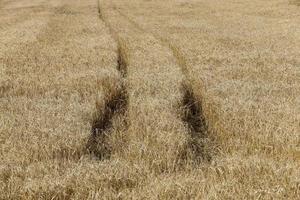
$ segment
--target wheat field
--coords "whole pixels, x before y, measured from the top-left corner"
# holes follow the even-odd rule
[[[300,199],[300,2],[295,0],[118,0],[0,0],[0,199]]]

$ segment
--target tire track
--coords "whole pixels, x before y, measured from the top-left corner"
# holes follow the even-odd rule
[[[105,11],[99,2],[99,14],[110,29],[113,36],[118,43],[120,59],[126,66],[126,74],[128,98],[128,119],[129,126],[126,134],[128,138],[128,146],[124,157],[134,163],[141,162],[149,166],[150,170],[161,172],[180,168],[182,163],[191,162],[198,162],[204,160],[210,160],[210,156],[203,154],[206,126],[205,120],[199,107],[196,103],[190,88],[186,82],[186,78],[183,72],[182,62],[181,64],[169,45],[159,39],[152,33],[148,33],[122,13],[112,4],[106,5]]]
[[[101,33],[109,34],[103,31],[104,24],[97,24],[92,22],[99,22],[95,16],[90,21],[90,10],[91,6],[85,5],[78,7],[66,1],[58,1],[55,7],[50,6],[40,11],[48,15],[37,15],[35,21],[42,21],[34,26],[36,29],[29,30],[33,33],[30,38],[6,51],[0,56],[0,60],[3,64],[4,76],[0,81],[0,99],[13,98],[15,102],[22,102],[24,98],[29,100],[23,106],[41,102],[49,100],[51,106],[36,110],[32,113],[44,120],[44,116],[40,117],[42,112],[48,114],[49,110],[54,109],[66,102],[76,103],[80,106],[90,106],[88,98],[93,98],[98,91],[98,87],[94,87],[96,83],[102,81],[101,70],[97,70],[98,66],[104,67],[101,62],[105,63],[112,59],[116,63],[116,54],[111,55],[113,45],[107,45],[112,48],[97,43],[103,42]],[[59,122],[62,124],[52,124],[64,134],[58,135],[45,133],[38,128],[32,125],[29,127],[34,129],[26,139],[31,138],[41,138],[40,142],[34,144],[34,140],[26,142],[32,146],[27,152],[32,155],[28,161],[29,162],[35,159],[40,160],[47,158],[54,159],[80,159],[83,155],[87,153],[86,144],[87,135],[75,132],[76,136],[69,137],[72,123],[80,118],[82,113],[74,114],[77,110],[71,111],[67,109],[67,113],[64,113],[67,117]],[[124,94],[116,92],[113,87],[111,95],[105,99],[107,107],[102,118],[97,113],[91,121],[92,127],[92,136],[100,132],[104,129],[109,129],[110,125],[109,121],[112,115],[116,113],[114,110],[125,104],[124,101],[117,101],[123,98]],[[104,77],[110,80],[110,85],[118,85],[119,76],[117,74],[115,69],[103,69],[103,72],[107,72],[112,77]],[[58,116],[50,116],[43,125],[48,126],[48,121],[52,121],[57,122]],[[98,111],[102,113],[102,103],[98,105]],[[68,117],[72,115],[73,111],[72,122],[68,121]],[[64,131],[57,126],[63,126],[67,127]],[[8,142],[11,140],[8,136],[4,142]],[[55,145],[46,144],[52,142],[56,141]],[[79,101],[73,100],[74,95]],[[122,90],[119,85],[116,90]],[[19,141],[13,142],[17,143],[15,146],[19,145]],[[85,122],[78,122],[75,126],[79,124]],[[78,140],[72,139],[78,136]],[[27,115],[29,111],[23,112]],[[63,100],[58,105],[59,100]],[[43,132],[38,135],[38,131]],[[23,137],[16,134],[17,137]],[[48,105],[48,101],[44,104]]]
[[[94,155],[101,160],[105,159],[109,159],[113,150],[111,144],[110,146],[109,138],[113,131],[112,129],[113,125],[114,118],[117,116],[121,116],[123,119],[126,112],[126,108],[128,103],[127,99],[127,95],[124,89],[122,88],[117,90],[117,93],[112,96],[111,95],[109,100],[104,103],[106,104],[102,107],[96,112],[98,113],[92,123],[91,134],[88,141],[87,146],[88,151]],[[105,94],[108,96],[111,94]]]
[[[115,121],[115,118],[122,118],[118,121],[125,127],[126,130],[126,116],[128,104],[128,96],[126,88],[124,84],[125,75],[126,69],[126,63],[123,59],[120,52],[120,48],[118,48],[118,56],[116,69],[119,71],[121,78],[120,82],[115,86],[115,92],[110,91],[106,91],[106,99],[104,105],[97,106],[98,108],[97,114],[96,114],[92,123],[91,134],[88,140],[87,147],[88,151],[94,155],[101,160],[105,159],[109,159],[114,150],[115,150],[113,146],[110,142],[110,137],[114,132],[113,122]]]
[[[213,145],[211,133],[209,133],[208,123],[203,112],[203,108],[201,100],[197,99],[194,94],[193,89],[189,75],[186,59],[183,54],[176,46],[172,45],[170,41],[153,32],[150,33],[158,40],[161,41],[161,44],[170,49],[172,52],[177,64],[179,65],[185,78],[183,83],[184,93],[183,104],[184,114],[182,119],[188,126],[190,130],[189,133],[190,138],[188,148],[183,157],[187,157],[191,158],[198,163],[198,162],[204,160],[210,162],[213,152],[207,148],[212,148],[207,145]],[[148,32],[128,16],[116,8],[117,12],[126,19],[138,29],[144,32]]]
[[[99,108],[97,112],[98,113],[94,118],[92,125],[91,134],[88,140],[87,147],[88,151],[94,155],[101,160],[105,159],[109,159],[114,149],[110,143],[110,135],[113,134],[113,124],[114,118],[119,117],[124,124],[126,124],[126,115],[128,103],[128,96],[127,91],[125,85],[126,74],[127,68],[127,63],[124,52],[121,47],[115,32],[107,21],[102,14],[102,13],[99,1],[97,1],[98,13],[99,19],[104,22],[105,25],[108,29],[112,38],[116,41],[117,45],[117,64],[116,68],[119,72],[121,79],[118,87],[116,84],[116,93],[106,92],[105,95],[109,98],[105,101],[104,105],[98,106]]]

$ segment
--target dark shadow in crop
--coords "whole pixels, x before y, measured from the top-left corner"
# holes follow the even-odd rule
[[[212,142],[209,134],[207,122],[204,116],[202,108],[201,102],[197,101],[191,89],[187,85],[184,89],[184,97],[183,101],[184,109],[184,115],[183,120],[187,125],[189,129],[189,140],[186,151],[183,155],[183,159],[190,159],[192,162],[197,163],[204,162],[202,161],[210,162],[212,158],[211,152],[212,148]]]
[[[111,98],[111,100],[106,103],[104,111],[96,117],[92,123],[91,134],[88,141],[87,146],[88,151],[95,156],[101,160],[105,159],[109,159],[112,151],[110,146],[108,140],[109,135],[111,134],[112,122],[113,117],[117,114],[123,114],[125,113],[128,101],[126,100],[128,99],[125,90],[121,90],[118,94]]]

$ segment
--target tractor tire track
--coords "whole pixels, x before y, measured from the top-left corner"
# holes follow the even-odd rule
[[[101,33],[108,34],[106,29],[103,31],[104,24],[98,24],[93,22],[99,22],[95,15],[90,14],[91,5],[85,4],[79,6],[66,1],[58,1],[56,6],[50,6],[45,8],[38,12],[34,24],[36,29],[28,30],[29,34],[28,39],[23,36],[18,41],[23,39],[25,41],[13,45],[13,48],[1,52],[0,57],[0,66],[3,66],[4,76],[1,77],[0,84],[0,100],[13,97],[18,102],[26,98],[32,103],[44,100],[50,98],[54,101],[58,100],[64,100],[64,102],[73,101],[71,96],[74,94],[78,96],[79,101],[93,97],[98,91],[98,86],[93,88],[89,88],[93,83],[103,82],[101,74],[94,74],[99,72],[98,68],[99,62],[107,62],[107,60],[112,60],[117,64],[117,57],[111,52],[115,49],[109,44],[110,50],[103,42]],[[67,130],[63,130],[61,135],[40,134],[36,136],[36,132],[32,132],[32,137],[38,137],[44,139],[38,143],[33,145],[28,152],[33,155],[30,159],[43,160],[43,156],[52,159],[67,159],[65,158],[79,159],[88,152],[86,146],[86,136],[80,135],[78,140],[73,140],[68,137],[69,131],[73,127],[68,127],[69,121],[63,119],[60,123],[67,123]],[[123,97],[124,93],[118,93],[123,90],[118,86],[117,89],[105,88],[103,93],[108,94],[105,98],[105,106],[100,105],[96,106],[98,113],[91,120],[91,138],[104,131],[108,130],[110,126],[110,120],[115,113],[114,109],[120,109],[126,102]],[[110,80],[109,86],[114,85],[119,85],[119,77],[114,69],[103,70],[111,77],[103,77]],[[46,136],[50,140],[57,140],[56,148],[45,144],[47,140],[45,138]],[[89,147],[88,150],[97,152],[99,150]],[[3,142],[9,142],[11,138],[7,138]],[[56,121],[56,117],[50,118],[49,120]],[[80,115],[76,115],[76,120],[80,119]],[[69,117],[71,113],[63,113]],[[41,109],[36,115],[45,110]],[[94,15],[94,20],[89,18]],[[35,149],[42,149],[40,152]],[[85,104],[80,102],[80,106]],[[10,40],[6,43],[11,44]],[[27,143],[33,143],[33,140]],[[104,115],[100,116],[103,111]],[[85,54],[81,52],[89,52]],[[81,87],[77,85],[84,85]]]
[[[113,131],[112,129],[113,121],[116,116],[120,116],[121,118],[125,118],[126,108],[128,103],[126,91],[122,88],[117,90],[117,93],[111,96],[111,94],[107,93],[106,96],[109,96],[109,100],[105,102],[105,105],[99,110],[96,112],[98,113],[92,123],[91,134],[88,141],[87,146],[88,151],[95,156],[100,160],[109,159],[111,155],[113,150],[114,150],[109,141],[109,138]]]
[[[153,34],[147,32],[137,24],[117,9],[112,3],[105,5],[105,2],[99,3],[99,15],[110,29],[113,36],[117,42],[119,47],[119,56],[121,61],[126,67],[126,76],[128,100],[128,111],[127,118],[129,126],[127,131],[128,141],[128,145],[125,157],[133,162],[142,162],[149,166],[152,170],[161,172],[180,168],[182,163],[191,162],[198,162],[204,160],[210,160],[210,155],[204,155],[205,137],[207,130],[205,119],[202,115],[201,107],[196,104],[192,91],[187,83],[184,71],[183,63],[180,63],[180,59],[168,44]]]
[[[113,132],[113,124],[114,118],[119,117],[126,130],[126,115],[128,103],[128,96],[125,84],[127,65],[123,51],[118,41],[118,37],[110,25],[107,21],[102,13],[99,1],[97,1],[97,7],[98,15],[99,19],[103,22],[108,29],[111,36],[114,41],[116,41],[117,47],[117,64],[116,68],[119,73],[121,78],[120,82],[116,86],[115,92],[106,92],[107,99],[97,112],[96,116],[92,123],[91,135],[88,140],[87,147],[88,151],[101,160],[105,159],[109,159],[114,150],[113,146],[110,143],[110,137]]]
[[[173,55],[176,62],[180,67],[184,76],[183,88],[184,88],[183,108],[184,112],[182,119],[188,126],[190,131],[189,132],[190,137],[189,142],[188,148],[186,153],[190,155],[185,155],[182,157],[192,157],[192,159],[198,163],[203,160],[210,161],[214,153],[206,149],[213,148],[206,145],[214,145],[212,141],[211,134],[209,131],[208,123],[203,112],[203,108],[201,99],[197,99],[194,94],[193,89],[189,75],[186,59],[181,51],[167,39],[162,37],[155,33],[150,31],[151,35],[161,42],[161,44],[171,50]],[[144,32],[150,32],[142,27],[136,22],[128,16],[116,8],[117,11],[122,17],[126,19],[138,29]]]

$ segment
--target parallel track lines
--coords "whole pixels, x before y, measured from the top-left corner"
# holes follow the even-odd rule
[[[98,0],[98,13],[100,18],[106,25],[109,29],[112,36],[118,44],[118,69],[124,80],[123,89],[121,93],[125,94],[121,99],[126,99],[126,109],[126,117],[129,125],[126,131],[129,143],[124,157],[126,157],[133,162],[142,162],[147,163],[150,168],[156,171],[160,171],[176,169],[183,160],[190,158],[195,161],[206,159],[210,160],[210,156],[202,155],[202,149],[204,144],[202,140],[207,131],[206,123],[198,103],[196,103],[193,94],[186,77],[186,66],[184,58],[179,51],[168,42],[152,33],[148,33],[136,23],[110,4],[109,9],[105,10],[102,4]],[[109,108],[113,114],[116,110]],[[101,122],[101,126],[107,123]],[[109,117],[104,121],[110,120]]]

